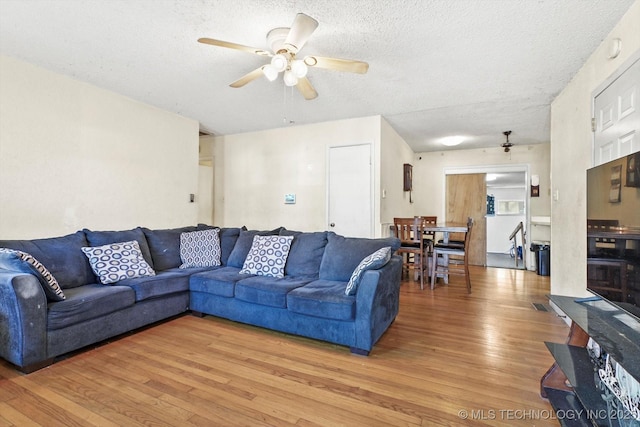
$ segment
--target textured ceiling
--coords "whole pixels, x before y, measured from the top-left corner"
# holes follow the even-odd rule
[[[502,130],[513,130],[510,140],[516,145],[542,143],[549,141],[549,104],[566,85],[632,4],[633,0],[297,0],[0,0],[0,52],[199,121],[203,131],[219,135],[290,126],[284,120],[302,124],[382,114],[416,152],[444,149],[436,140],[449,135],[464,134],[470,138],[456,148],[495,147],[503,142]],[[237,90],[227,85],[266,62],[265,58],[248,53],[197,43],[199,37],[209,37],[266,49],[266,32],[275,27],[290,26],[297,12],[305,12],[321,23],[301,53],[366,61],[371,65],[366,75],[311,69],[308,76],[320,97],[306,102],[295,89],[285,88],[281,78],[273,83],[261,78]]]

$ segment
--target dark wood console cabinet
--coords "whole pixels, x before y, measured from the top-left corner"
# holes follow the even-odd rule
[[[628,372],[636,381],[640,382],[640,323],[637,319],[605,300],[582,302],[576,302],[576,298],[551,295],[549,300],[572,320],[567,344],[545,343],[556,361],[542,378],[540,392],[541,396],[548,399],[555,411],[561,426],[579,426],[640,427],[640,422],[615,406],[622,406],[599,379],[597,362],[586,348],[590,336],[600,347],[602,352],[606,353]]]

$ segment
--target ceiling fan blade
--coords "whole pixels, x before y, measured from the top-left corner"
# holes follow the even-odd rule
[[[318,21],[307,15],[302,13],[298,13],[295,18],[290,30],[284,42],[284,47],[294,54],[296,54],[301,49],[318,26]]]
[[[308,56],[304,58],[305,64],[309,66],[340,71],[358,73],[363,74],[367,72],[369,67],[368,63],[360,61],[343,59],[314,56]]]
[[[307,77],[302,77],[304,78],[299,78],[296,87],[306,100],[311,100],[317,98],[318,94],[311,84]]]
[[[264,66],[262,66],[250,72],[243,76],[239,79],[230,84],[230,86],[235,88],[239,88],[264,75],[263,70]]]
[[[266,56],[272,56],[272,54],[262,49],[257,48],[230,42],[220,40],[208,38],[199,38],[198,42],[211,45],[233,49],[247,52],[259,55]]]

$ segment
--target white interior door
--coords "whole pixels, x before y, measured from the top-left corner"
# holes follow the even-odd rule
[[[354,237],[373,237],[372,216],[372,177],[371,144],[334,147],[329,148],[328,173],[328,230],[333,231],[340,235]]]
[[[638,60],[594,98],[594,112],[596,124],[594,134],[594,166],[622,157],[640,150],[640,112],[638,106],[638,100],[640,84],[640,60]]]

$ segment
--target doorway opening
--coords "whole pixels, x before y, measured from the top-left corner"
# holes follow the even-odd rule
[[[493,207],[487,211],[487,267],[494,267],[520,269],[524,269],[525,263],[525,245],[521,237],[521,233],[517,231],[521,222],[524,226],[527,222],[527,203],[526,171],[513,172],[491,173],[486,174],[488,205],[491,200]]]
[[[483,219],[486,225],[484,239],[486,246],[485,252],[486,258],[484,266],[514,269],[530,268],[529,255],[526,242],[522,241],[521,232],[517,232],[515,243],[510,237],[521,221],[526,241],[529,241],[530,218],[528,189],[527,185],[529,178],[529,166],[525,164],[516,165],[464,167],[460,168],[448,168],[444,170],[445,175],[474,174],[484,174],[486,182],[486,194],[469,193],[467,197],[482,198],[483,204],[489,205],[489,196],[493,196],[493,212],[487,211]],[[442,216],[448,221],[447,215]]]

